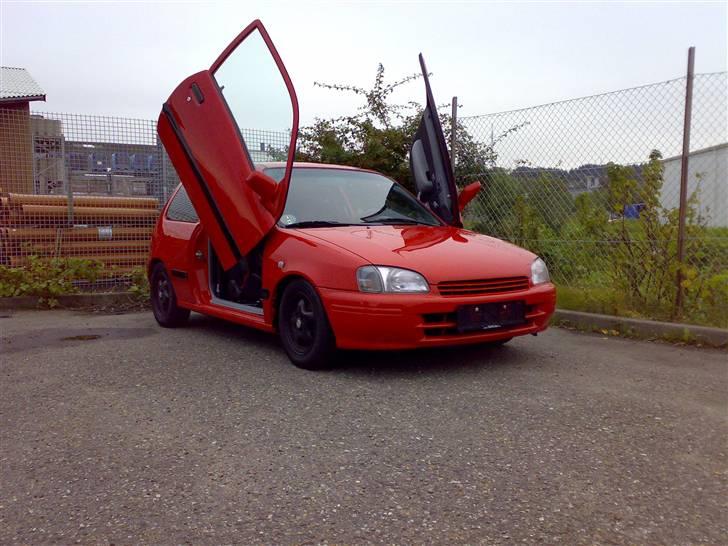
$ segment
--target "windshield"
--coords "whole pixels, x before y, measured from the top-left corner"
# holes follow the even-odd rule
[[[374,173],[340,169],[302,168],[293,168],[285,209],[279,223],[286,227],[323,227],[329,225],[406,225],[410,224],[441,225],[440,221],[406,190],[386,177]],[[283,176],[284,169],[280,168],[265,169],[266,174],[277,180]]]

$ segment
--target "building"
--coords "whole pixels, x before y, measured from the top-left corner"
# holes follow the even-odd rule
[[[33,138],[29,102],[34,101],[45,100],[45,92],[24,68],[0,67],[0,192],[11,192],[32,193],[34,188]]]
[[[697,190],[698,211],[708,226],[719,227],[728,227],[728,142],[694,151],[689,154],[687,185],[687,192],[688,198]],[[662,205],[667,208],[678,208],[680,195],[681,161],[681,156],[675,156],[664,160],[663,185],[661,195]]]
[[[29,102],[37,100],[45,100],[45,93],[24,68],[2,67],[0,86],[0,192],[4,193],[104,195],[133,196],[154,196],[163,200],[167,197],[163,183],[162,148],[156,140],[155,131],[150,138],[148,130],[154,125],[151,121],[139,124],[133,120],[118,122],[105,120],[98,124],[98,119],[82,116],[31,112]]]

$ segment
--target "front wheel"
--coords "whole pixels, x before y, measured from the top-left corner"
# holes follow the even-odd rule
[[[332,367],[332,358],[335,351],[335,345],[334,336],[330,326],[322,303],[316,291],[311,284],[304,280],[295,280],[286,287],[280,300],[278,321],[279,331],[282,344],[291,361],[298,367],[305,369],[314,370],[326,369]]]
[[[170,328],[183,325],[188,319],[191,311],[178,306],[175,292],[170,278],[165,268],[162,263],[158,263],[154,266],[150,280],[150,294],[153,313],[156,320],[160,326]]]

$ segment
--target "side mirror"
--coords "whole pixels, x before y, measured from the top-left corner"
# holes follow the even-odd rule
[[[459,192],[458,197],[458,210],[462,213],[465,208],[476,196],[479,192],[481,190],[482,186],[480,182],[476,181],[466,186]]]
[[[261,197],[261,200],[266,209],[272,212],[275,208],[276,204],[276,199],[278,195],[278,184],[274,179],[262,172],[254,169],[248,176],[245,181],[255,193]]]
[[[418,196],[426,195],[433,190],[433,183],[428,176],[428,164],[424,148],[422,141],[418,139],[412,145],[410,153],[410,158],[412,170],[414,178],[415,188]]]

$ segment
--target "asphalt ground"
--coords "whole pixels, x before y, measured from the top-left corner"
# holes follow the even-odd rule
[[[728,544],[728,352],[581,334],[555,328],[539,336],[516,339],[503,348],[480,347],[397,353],[341,353],[339,368],[328,372],[306,372],[291,365],[274,337],[195,314],[186,329],[159,329],[149,312],[105,316],[65,311],[20,311],[0,317],[0,543],[222,544],[410,543]]]

